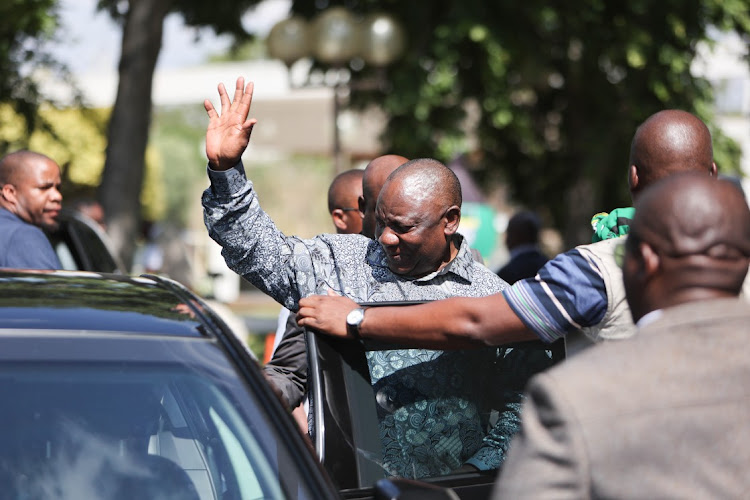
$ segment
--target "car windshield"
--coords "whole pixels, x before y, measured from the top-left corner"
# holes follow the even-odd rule
[[[304,488],[279,469],[292,461],[277,444],[278,438],[261,407],[240,384],[193,371],[184,365],[116,363],[19,363],[5,362],[0,369],[0,396],[4,402],[0,430],[0,482],[3,486],[3,498],[153,498],[216,499],[309,497]]]

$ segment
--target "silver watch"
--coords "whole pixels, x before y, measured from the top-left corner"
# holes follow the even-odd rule
[[[357,339],[361,339],[359,329],[360,325],[364,318],[364,308],[356,308],[349,312],[346,318],[347,330],[348,333]]]

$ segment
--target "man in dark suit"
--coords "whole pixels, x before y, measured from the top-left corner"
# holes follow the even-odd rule
[[[510,261],[498,270],[498,275],[510,285],[522,279],[533,278],[548,259],[541,251],[539,247],[539,235],[541,224],[537,215],[533,212],[525,210],[513,215],[509,221],[506,233],[506,246],[510,253]]]
[[[501,498],[746,498],[750,492],[750,384],[750,306],[738,297],[750,263],[750,209],[739,191],[731,183],[696,174],[680,174],[658,181],[636,201],[636,214],[624,249],[623,272],[627,301],[639,331],[635,337],[618,343],[598,345],[531,380],[522,414],[522,429],[513,442],[493,496]]]

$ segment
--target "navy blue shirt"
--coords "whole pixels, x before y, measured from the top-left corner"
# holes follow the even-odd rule
[[[20,218],[6,209],[0,208],[0,267],[5,268],[54,269],[62,269],[61,264],[49,240],[41,229],[24,221]]]

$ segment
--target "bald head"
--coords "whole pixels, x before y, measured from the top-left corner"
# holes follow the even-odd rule
[[[447,206],[455,205],[460,207],[462,203],[462,195],[460,182],[454,172],[442,163],[436,160],[428,158],[421,158],[407,162],[391,173],[386,181],[386,185],[397,181],[406,194],[413,199],[432,198],[439,200]]]
[[[362,220],[358,206],[359,199],[362,193],[362,183],[363,171],[359,169],[354,169],[343,172],[336,176],[329,187],[328,194],[328,209],[337,232],[340,234],[359,234],[362,228]]]
[[[378,196],[389,175],[400,166],[409,160],[403,156],[390,154],[377,157],[370,162],[365,169],[362,181],[362,196],[359,202],[359,208],[363,219],[362,230],[362,234],[370,238],[374,238],[375,228],[375,209]]]
[[[650,311],[690,301],[739,295],[750,261],[750,210],[741,192],[731,183],[693,172],[670,176],[656,183],[642,193],[636,204],[636,213],[626,245],[625,265],[623,271],[628,301],[635,320]]]
[[[638,128],[631,143],[629,179],[631,194],[635,199],[640,192],[655,182],[671,174],[683,172],[695,172],[716,176],[716,169],[713,159],[711,136],[707,127],[700,119],[690,113],[679,110],[665,110],[652,115]]]
[[[357,201],[362,192],[362,186],[363,170],[357,169],[353,169],[338,174],[330,184],[328,192],[328,208],[330,213],[337,208],[357,208]]]
[[[21,181],[23,177],[28,171],[28,165],[41,161],[52,162],[50,158],[42,154],[26,150],[22,150],[7,154],[0,160],[0,186],[7,184],[17,184]]]

